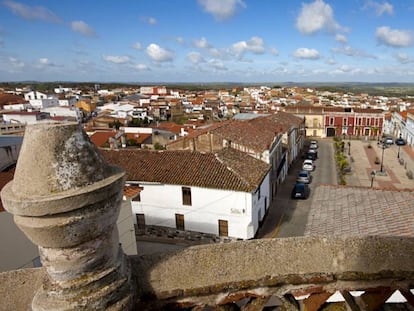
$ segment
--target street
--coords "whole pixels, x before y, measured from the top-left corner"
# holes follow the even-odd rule
[[[281,186],[280,190],[277,194],[274,203],[277,209],[280,209],[280,225],[279,230],[273,233],[272,237],[280,237],[303,236],[308,216],[310,203],[313,195],[313,189],[319,184],[328,184],[337,185],[337,174],[334,159],[334,150],[332,139],[323,139],[317,141],[319,145],[318,152],[318,158],[315,162],[316,167],[312,174],[312,181],[309,186],[311,190],[310,197],[306,200],[292,200],[290,197],[291,189],[295,183],[297,174],[301,168],[303,159],[299,158],[292,166],[288,176]]]

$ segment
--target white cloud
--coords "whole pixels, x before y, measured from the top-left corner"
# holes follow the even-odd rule
[[[393,15],[394,13],[393,5],[389,3],[386,1],[382,3],[380,3],[373,1],[368,1],[364,7],[365,8],[372,8],[375,10],[375,14],[378,16],[380,16],[384,14],[384,13],[388,13],[389,15]]]
[[[205,60],[202,55],[198,52],[189,52],[186,57],[191,63],[196,64],[202,63],[206,61]]]
[[[203,49],[207,49],[211,48],[210,42],[209,44],[207,40],[207,39],[203,37],[201,39],[197,40],[193,40],[193,45],[197,48]]]
[[[304,59],[311,59],[313,60],[318,59],[320,58],[320,54],[317,50],[313,49],[305,48],[299,48],[293,53],[294,57]]]
[[[48,58],[40,58],[39,61],[40,64],[43,65],[47,65],[49,62]]]
[[[228,70],[228,69],[223,63],[218,60],[213,59],[208,62],[210,66],[211,67],[215,69],[215,70],[224,71]]]
[[[176,36],[175,41],[180,44],[184,44],[185,42],[184,38],[182,37],[177,37]]]
[[[337,34],[335,37],[335,39],[337,42],[346,43],[347,43],[348,40],[347,40],[346,36],[341,34]]]
[[[82,21],[72,21],[71,24],[71,29],[75,32],[77,32],[85,36],[91,37],[96,36],[96,32],[86,23]]]
[[[385,45],[391,46],[394,47],[407,47],[412,45],[413,41],[413,37],[411,32],[409,31],[400,30],[392,29],[386,26],[383,26],[376,29],[376,37],[379,42]]]
[[[25,65],[25,63],[24,62],[19,60],[16,58],[12,57],[8,57],[9,63],[14,69],[20,69],[24,67]]]
[[[172,61],[174,58],[174,53],[168,50],[163,48],[156,44],[153,43],[148,46],[147,45],[146,52],[147,54],[153,61],[158,62],[165,62]]]
[[[302,4],[302,8],[300,13],[296,21],[296,26],[299,31],[303,34],[310,34],[315,33],[321,30],[324,30],[329,32],[333,32],[340,29],[341,27],[335,20],[333,11],[330,5],[325,3],[323,0],[316,0],[309,4]]]
[[[137,42],[133,44],[133,48],[138,50],[142,50],[142,46],[141,43]]]
[[[150,70],[148,66],[144,64],[134,64],[136,65],[131,66],[135,69],[139,71],[148,71]]]
[[[262,38],[256,36],[247,41],[240,41],[232,45],[232,50],[234,54],[240,57],[241,56],[246,52],[251,52],[255,54],[263,54],[265,50],[264,46],[264,42]]]
[[[330,65],[335,65],[336,63],[335,59],[331,58],[326,61],[326,63]]]
[[[58,16],[48,9],[44,7],[38,6],[28,6],[24,4],[9,0],[7,0],[2,3],[11,10],[15,14],[27,20],[39,20],[49,22],[58,23],[62,21]]]
[[[229,18],[235,14],[236,10],[240,7],[244,8],[246,7],[245,3],[241,0],[198,0],[198,2],[203,8],[206,12],[213,15],[216,20],[224,20]]]
[[[140,16],[141,21],[142,21],[149,24],[149,25],[153,25],[157,24],[157,20],[153,17],[146,16],[142,16],[141,18]]]
[[[105,61],[110,62],[116,64],[124,64],[129,62],[130,60],[131,59],[127,56],[117,56],[106,55],[102,56]]]
[[[409,56],[408,54],[404,53],[399,53],[395,55],[395,57],[399,62],[403,64],[414,63],[414,58]]]
[[[351,46],[342,46],[344,47],[331,48],[332,52],[341,54],[353,57],[358,57],[371,58],[376,59],[377,57],[364,51],[350,47]]]
[[[37,62],[34,66],[37,68],[42,69],[56,67],[62,67],[50,61],[48,58],[44,57],[43,58],[39,58]]]
[[[270,53],[275,56],[278,56],[279,55],[279,51],[275,48],[270,48]]]

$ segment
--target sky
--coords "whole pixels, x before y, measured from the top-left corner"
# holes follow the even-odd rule
[[[306,82],[414,82],[414,0],[316,0],[312,1],[282,0],[122,0],[118,1],[40,0],[28,1],[0,0],[0,81],[28,81],[131,82],[137,83],[220,82],[261,83]]]

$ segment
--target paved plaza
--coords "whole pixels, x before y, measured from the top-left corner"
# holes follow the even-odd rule
[[[351,141],[350,159],[351,171],[346,177],[346,186],[323,185],[316,187],[312,200],[306,224],[305,235],[324,235],[328,236],[335,235],[346,236],[359,235],[381,235],[414,237],[414,180],[409,178],[406,172],[410,171],[414,172],[414,154],[409,146],[400,146],[392,145],[384,149],[375,142],[361,141]],[[346,148],[345,153],[349,152]]]

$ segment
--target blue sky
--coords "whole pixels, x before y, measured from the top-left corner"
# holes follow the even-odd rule
[[[0,0],[0,81],[19,81],[24,80],[57,81],[182,82],[356,82],[414,82],[414,0],[387,1],[361,0],[315,0],[311,1],[253,0],[136,0],[107,1],[49,0],[28,1]]]

